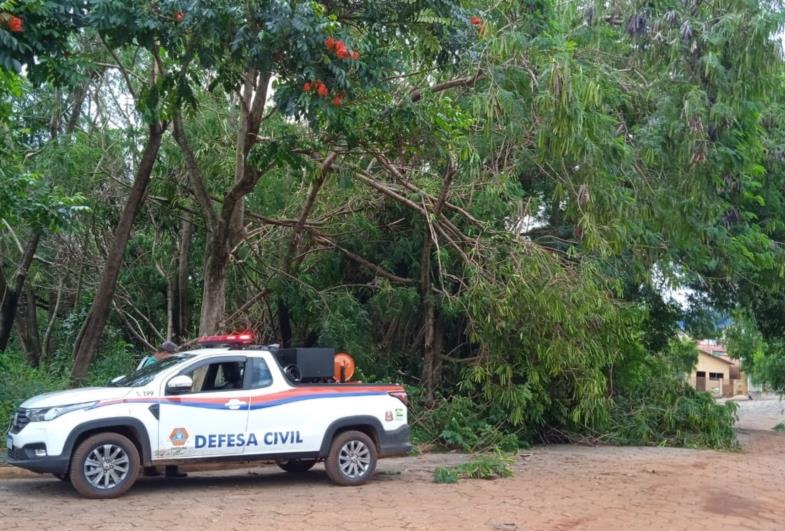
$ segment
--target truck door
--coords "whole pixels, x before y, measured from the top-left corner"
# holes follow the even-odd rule
[[[246,377],[247,358],[243,356],[223,356],[201,361],[184,368],[165,383],[159,406],[158,448],[155,454],[155,459],[170,459],[238,455],[244,451],[249,405],[249,393]],[[166,384],[174,378],[183,375],[189,376],[194,384],[189,391],[173,393]]]
[[[302,407],[293,407],[293,402],[302,398],[302,390],[292,389],[284,380],[280,370],[271,371],[266,360],[260,357],[251,357],[248,362],[249,381],[251,386],[251,403],[248,424],[248,438],[252,440],[246,447],[246,454],[282,454],[317,451],[321,443],[320,433],[316,433],[317,429],[311,434],[308,429],[310,415],[318,415],[318,412]]]

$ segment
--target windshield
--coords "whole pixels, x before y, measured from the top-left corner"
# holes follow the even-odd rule
[[[161,372],[194,357],[194,354],[181,353],[169,356],[160,361],[153,363],[135,371],[129,375],[122,377],[121,379],[109,384],[110,386],[119,387],[136,387],[145,385],[150,382]]]

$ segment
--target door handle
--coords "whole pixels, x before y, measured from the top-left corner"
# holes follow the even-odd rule
[[[235,410],[238,409],[243,406],[247,405],[247,402],[242,400],[234,399],[232,399],[225,403],[225,406],[229,409]]]

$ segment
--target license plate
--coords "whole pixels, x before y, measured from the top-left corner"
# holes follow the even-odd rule
[[[7,437],[6,447],[8,450],[12,450],[13,448],[14,441],[13,437],[9,434]]]

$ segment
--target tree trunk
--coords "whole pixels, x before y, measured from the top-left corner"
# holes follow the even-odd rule
[[[34,257],[40,238],[40,234],[34,233],[25,249],[20,263],[11,282],[11,284],[5,287],[5,294],[0,305],[0,352],[4,352],[10,339],[11,330],[12,330],[17,311],[19,299],[22,293],[28,271]]]
[[[201,309],[199,331],[199,336],[210,335],[218,332],[219,325],[224,316],[226,299],[225,298],[225,289],[229,260],[229,251],[226,246],[227,238],[222,230],[210,235],[211,239],[207,249],[207,255],[205,260],[203,280],[203,297]]]
[[[435,359],[438,354],[435,350],[435,311],[431,289],[431,261],[430,257],[432,244],[430,232],[426,226],[426,233],[421,255],[421,277],[420,294],[422,303],[424,336],[423,341],[423,359],[421,375],[421,383],[425,399],[428,403],[433,400],[433,392],[435,387],[434,374]]]
[[[42,348],[38,330],[38,319],[35,295],[30,283],[26,283],[24,290],[24,296],[20,299],[22,310],[20,317],[17,321],[17,329],[25,351],[27,359],[30,365],[34,367],[39,366],[42,356]]]
[[[175,286],[176,290],[174,304],[174,329],[173,336],[175,341],[179,344],[185,341],[188,336],[190,325],[190,310],[188,301],[189,271],[189,256],[191,241],[193,234],[193,225],[188,218],[182,220],[180,243],[178,257],[178,266]]]
[[[76,90],[71,96],[73,104],[66,126],[66,134],[69,134],[73,132],[78,124],[83,104],[87,94],[88,89],[88,85],[86,84]]]
[[[252,191],[265,170],[257,168],[248,163],[248,155],[251,149],[258,141],[257,137],[270,80],[269,74],[260,74],[255,71],[249,71],[246,76],[240,103],[240,115],[236,140],[235,177],[234,185],[224,196],[220,215],[214,218],[210,202],[200,199],[210,222],[210,242],[206,249],[203,292],[199,331],[199,335],[209,335],[217,332],[223,321],[226,304],[225,290],[231,251],[242,239],[244,230],[243,212],[243,198]],[[177,141],[183,149],[197,198],[204,195],[200,191],[204,186],[204,182],[198,174],[198,168],[188,160],[190,148],[185,140],[184,132],[180,131],[177,135]]]
[[[160,146],[164,130],[160,123],[149,125],[149,134],[135,179],[122,213],[108,253],[99,285],[89,312],[77,338],[73,353],[73,362],[71,377],[73,383],[78,384],[83,382],[91,361],[95,354],[103,331],[107,321],[125,249],[130,238],[133,222],[143,202]]]
[[[58,312],[62,299],[65,281],[65,277],[61,277],[58,286],[54,299],[50,296],[49,318],[42,341],[41,363],[47,363],[51,358],[52,353],[51,342],[51,337],[54,325],[55,322],[58,316]]]

